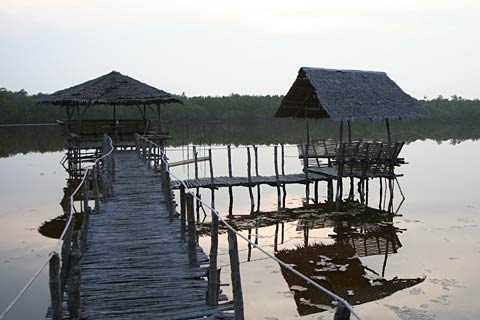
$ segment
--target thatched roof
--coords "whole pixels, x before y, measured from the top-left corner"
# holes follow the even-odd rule
[[[119,105],[159,104],[170,103],[183,103],[171,94],[148,85],[115,71],[113,71],[107,74],[80,84],[37,99],[37,103],[42,103],[66,106],[79,105],[92,105],[96,104]]]
[[[338,120],[372,120],[426,118],[430,116],[428,111],[419,105],[416,100],[404,92],[383,72],[342,70],[303,67],[299,70],[297,78],[282,102],[274,117],[327,118]]]

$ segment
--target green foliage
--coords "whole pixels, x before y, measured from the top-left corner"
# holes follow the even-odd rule
[[[257,96],[232,94],[228,96],[182,97],[184,105],[168,105],[162,106],[162,118],[175,122],[222,121],[247,121],[272,120],[273,116],[280,104],[283,97],[278,95]],[[49,123],[65,118],[65,108],[56,106],[40,105],[35,104],[34,99],[40,95],[28,95],[24,89],[17,92],[9,91],[4,88],[0,88],[0,124]],[[431,112],[433,121],[467,121],[480,120],[480,99],[469,100],[453,95],[449,100],[441,96],[432,100],[421,100],[420,103]],[[113,117],[112,106],[95,106],[88,109],[85,113],[85,118],[96,119],[108,119]],[[117,107],[117,119],[140,119],[140,113],[137,108],[131,107]],[[153,117],[154,110],[148,108],[146,113]],[[82,107],[82,113],[86,107]]]

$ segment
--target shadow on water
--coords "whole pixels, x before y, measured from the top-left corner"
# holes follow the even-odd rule
[[[67,221],[67,217],[65,214],[56,217],[50,220],[44,222],[38,229],[39,233],[46,237],[55,239],[59,239],[65,227]],[[67,212],[68,199],[69,195],[73,193],[78,186],[80,182],[78,179],[67,179],[67,186],[62,189],[64,193],[60,205],[64,213]],[[75,220],[74,231],[79,230],[82,223],[82,219],[83,215],[81,212],[76,212],[74,215]],[[80,194],[79,194],[74,197],[74,201],[78,201],[82,200]]]

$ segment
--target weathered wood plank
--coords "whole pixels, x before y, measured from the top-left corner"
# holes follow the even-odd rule
[[[161,180],[158,173],[148,169],[138,158],[134,151],[119,151],[115,153],[116,160],[115,195],[102,205],[102,214],[91,216],[88,237],[89,246],[83,257],[81,284],[81,318],[96,319],[188,319],[222,315],[224,311],[233,309],[232,303],[215,306],[205,305],[205,293],[207,289],[206,275],[208,258],[201,248],[194,243],[194,250],[197,256],[197,267],[190,268],[185,242],[181,240],[181,226],[178,218],[170,222],[166,204],[167,198],[161,188]],[[193,205],[192,198],[189,206]],[[186,194],[186,198],[193,196]]]

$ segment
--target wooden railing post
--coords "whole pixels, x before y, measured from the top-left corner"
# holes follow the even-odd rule
[[[233,295],[235,318],[237,320],[244,320],[243,297],[241,285],[240,265],[238,253],[238,249],[237,240],[235,232],[228,228],[228,234],[229,252],[231,272],[231,279]]]
[[[75,222],[74,216],[70,224],[67,228],[63,241],[61,252],[61,257],[62,259],[60,276],[61,282],[61,290],[63,294],[65,287],[68,275],[69,268],[70,264],[70,255],[71,251],[72,235]],[[72,213],[71,210],[70,198],[68,198],[67,203],[67,209],[66,216],[67,222]]]
[[[100,201],[99,192],[97,168],[98,168],[97,164],[95,164],[92,169],[91,172],[91,178],[93,185],[93,189],[95,201],[95,213],[98,213],[100,209]]]
[[[187,242],[189,265],[191,268],[199,266],[197,256],[196,234],[195,217],[194,213],[193,196],[187,192],[186,196],[188,229]]]
[[[80,309],[81,305],[80,300],[80,293],[81,271],[81,264],[82,254],[78,240],[75,240],[74,243],[73,250],[71,254],[68,282],[68,306],[70,319],[80,319]],[[74,238],[75,239],[79,239],[76,233]]]
[[[150,168],[151,166],[152,150],[152,143],[150,142],[148,142],[147,147],[148,145],[147,149],[148,147],[147,154],[147,167]]]
[[[183,240],[187,239],[186,238],[186,200],[185,187],[182,183],[180,186],[180,238]]]
[[[214,189],[211,189],[212,194],[211,213],[211,240],[210,253],[209,258],[210,262],[208,278],[207,304],[213,306],[218,305],[219,285],[219,276],[217,266],[218,244],[218,218],[217,214],[215,210],[215,206]]]
[[[58,253],[54,252],[51,257],[49,263],[49,282],[51,301],[52,315],[53,313],[52,320],[63,320],[63,304],[60,276],[60,259]]]

